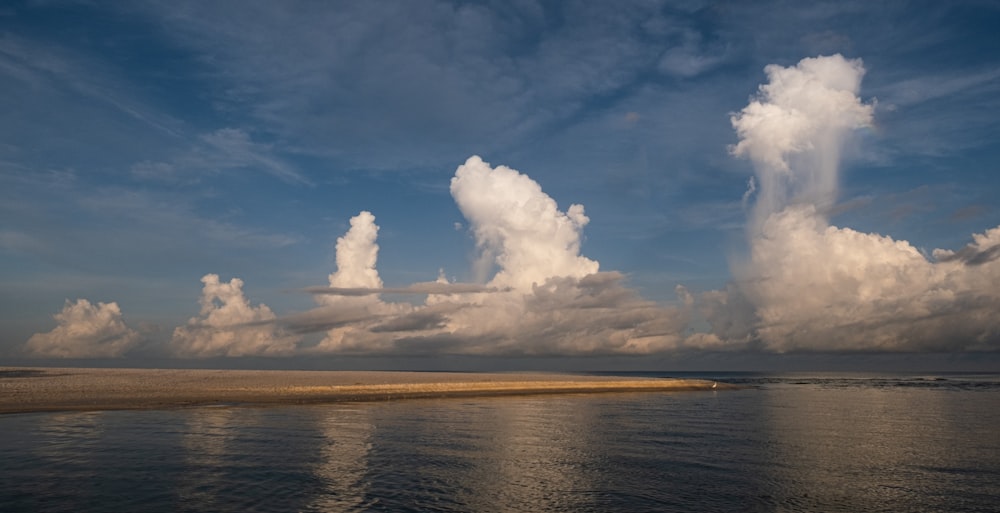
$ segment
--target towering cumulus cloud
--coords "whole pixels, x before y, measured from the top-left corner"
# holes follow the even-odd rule
[[[535,284],[541,285],[549,278],[558,276],[579,278],[598,271],[598,263],[580,255],[580,240],[583,227],[589,222],[582,205],[572,204],[564,214],[559,210],[554,200],[543,192],[539,184],[527,176],[505,166],[492,167],[477,156],[473,156],[458,168],[451,182],[451,192],[459,208],[470,223],[479,249],[487,259],[492,259],[501,268],[491,281],[492,285],[528,290]]]
[[[755,340],[769,350],[932,350],[997,349],[1000,342],[1000,259],[1000,227],[975,236],[973,242],[960,251],[935,250],[932,262],[906,241],[829,225],[827,213],[836,196],[841,146],[852,130],[872,123],[872,109],[857,97],[864,70],[861,61],[835,56],[804,59],[794,67],[767,66],[768,81],[748,106],[731,119],[740,139],[732,153],[752,159],[760,190],[749,227],[750,263],[736,272],[737,284],[726,291],[706,294],[702,304],[718,336],[732,340]]]
[[[451,297],[447,301],[462,301],[465,306],[448,315],[444,333],[439,334],[438,341],[450,349],[473,353],[536,354],[624,353],[643,353],[676,345],[683,321],[678,311],[664,309],[643,299],[620,283],[624,276],[613,272],[599,273],[599,263],[579,254],[583,227],[589,222],[582,205],[572,204],[565,212],[529,177],[505,166],[492,167],[476,155],[458,167],[451,184],[451,192],[458,206],[467,219],[479,250],[499,269],[489,282],[499,292]],[[431,296],[427,303],[436,304],[442,299]]]
[[[319,351],[361,352],[376,351],[386,344],[385,337],[373,334],[368,329],[380,318],[409,312],[412,308],[406,303],[383,303],[377,293],[348,295],[327,294],[315,296],[318,303],[324,306],[310,318],[348,318],[354,321],[338,323],[328,330],[325,337],[314,350]],[[335,261],[338,268],[328,278],[330,290],[378,291],[384,286],[376,268],[379,247],[376,242],[379,229],[373,214],[367,211],[363,211],[350,219],[350,227],[347,233],[337,239]]]
[[[233,277],[228,283],[220,281],[218,274],[209,274],[202,278],[203,288],[202,292],[200,316],[190,319],[187,325],[175,328],[172,342],[176,353],[182,356],[207,357],[214,356],[279,355],[291,353],[295,349],[297,338],[281,332],[273,322],[276,317],[267,305],[252,306],[244,294],[242,280]]]
[[[427,300],[429,307],[450,308],[438,332],[403,338],[398,343],[411,347],[425,344],[454,352],[482,354],[579,354],[644,353],[676,346],[685,321],[681,310],[665,308],[643,299],[622,284],[624,277],[616,272],[599,272],[599,263],[580,254],[582,231],[588,220],[581,205],[572,205],[564,212],[560,211],[555,201],[543,192],[539,184],[527,176],[504,166],[493,167],[474,155],[457,169],[451,184],[452,195],[468,222],[479,249],[498,270],[488,283],[496,289],[493,293],[430,296]]]
[[[754,162],[759,190],[752,227],[759,228],[761,222],[790,203],[808,203],[825,210],[836,200],[840,155],[843,140],[854,129],[870,125],[872,121],[872,106],[863,104],[857,96],[864,70],[861,60],[848,60],[839,55],[829,57],[807,58],[792,67],[770,65],[764,68],[770,82],[759,87],[758,95],[741,111],[730,119],[741,141],[731,149],[734,155],[748,157]]]
[[[379,248],[376,242],[379,228],[375,223],[375,216],[366,211],[362,211],[356,216],[350,219],[350,229],[345,235],[337,239],[336,248],[336,259],[337,271],[329,275],[329,283],[331,287],[357,287],[378,288],[383,285],[376,269],[377,257]]]
[[[441,276],[434,282],[384,289],[375,269],[377,252],[375,219],[365,211],[351,220],[351,229],[337,241],[337,270],[330,278],[330,287],[312,289],[321,305],[317,310],[281,320],[295,329],[306,332],[317,326],[327,334],[311,351],[347,353],[370,352],[413,354],[581,354],[646,353],[678,346],[685,324],[686,309],[666,308],[643,299],[622,284],[624,277],[616,272],[599,272],[599,263],[581,255],[582,228],[589,222],[581,205],[571,205],[564,213],[533,179],[505,166],[492,167],[474,155],[458,168],[451,183],[451,192],[468,223],[486,265],[481,267],[483,285],[450,283]],[[424,304],[384,302],[376,295],[395,292],[428,294]]]
[[[79,299],[74,303],[67,301],[62,311],[54,315],[57,325],[51,332],[34,334],[26,343],[26,352],[38,356],[74,358],[97,358],[121,356],[139,341],[139,334],[124,323],[121,312],[117,303],[99,303],[95,305],[84,299]]]

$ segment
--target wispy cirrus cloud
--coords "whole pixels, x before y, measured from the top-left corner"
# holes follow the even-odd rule
[[[0,69],[6,77],[13,79],[0,86],[9,101],[26,102],[29,106],[40,99],[51,107],[52,100],[66,105],[66,94],[79,96],[109,108],[167,136],[179,137],[180,121],[156,109],[150,108],[137,89],[129,86],[129,82],[119,71],[98,59],[92,58],[86,53],[7,32],[0,36]],[[65,108],[49,114],[55,118],[76,121]],[[14,113],[24,109],[24,102]],[[26,94],[25,86],[34,93]]]
[[[299,151],[326,156],[347,166],[364,168],[437,167],[469,151],[490,152],[515,146],[551,130],[580,122],[582,112],[631,93],[643,82],[663,74],[692,77],[718,64],[724,50],[695,29],[691,13],[670,13],[662,5],[544,4],[527,2],[501,8],[492,5],[433,2],[419,6],[403,3],[382,6],[301,4],[293,10],[264,2],[241,2],[237,10],[229,3],[149,2],[140,10],[171,27],[165,35],[209,64],[219,87],[210,91],[220,112],[244,114],[241,120],[267,126],[272,135],[295,142]],[[350,149],[371,147],[376,142],[393,146],[393,152],[364,152],[364,158]]]
[[[246,169],[258,169],[290,184],[305,185],[313,185],[312,181],[297,171],[294,167],[275,155],[271,145],[254,142],[246,131],[233,128],[225,128],[198,136],[198,142],[166,162],[145,160],[132,165],[131,170],[133,175],[138,178],[169,182],[199,182],[205,174],[214,175],[224,171]]]

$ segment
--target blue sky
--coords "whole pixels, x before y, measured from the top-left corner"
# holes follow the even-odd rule
[[[1000,329],[981,315],[998,304],[988,288],[1000,289],[992,259],[973,280],[988,289],[960,289],[957,296],[987,297],[969,308],[956,299],[927,315],[967,312],[953,322],[979,325],[952,344],[808,344],[769,338],[764,300],[749,291],[751,326],[727,339],[712,312],[712,295],[749,279],[743,269],[755,247],[747,226],[754,207],[743,199],[750,180],[764,171],[730,151],[740,140],[731,121],[769,79],[764,66],[794,67],[804,58],[839,54],[864,61],[858,100],[871,109],[871,122],[849,130],[838,150],[836,198],[822,220],[834,227],[905,241],[934,264],[936,248],[958,251],[1000,222],[1000,148],[995,141],[1000,129],[1000,10],[994,2],[144,2],[7,2],[0,17],[0,355],[22,355],[29,337],[55,329],[54,315],[81,300],[117,305],[106,326],[128,349],[93,353],[102,356],[178,354],[176,329],[198,316],[207,274],[240,279],[250,309],[266,303],[283,334],[285,317],[338,307],[339,292],[313,297],[301,288],[335,286],[336,244],[362,210],[372,213],[377,224],[377,282],[342,282],[354,287],[399,287],[436,280],[493,285],[501,264],[477,268],[492,218],[470,220],[450,182],[459,167],[476,154],[493,170],[504,165],[533,180],[557,206],[552,222],[563,223],[572,204],[582,204],[588,221],[577,227],[578,254],[616,275],[613,286],[632,299],[601,308],[662,308],[643,323],[684,317],[643,333],[672,331],[671,340],[647,346],[569,346],[557,341],[536,352],[530,330],[517,333],[524,345],[476,343],[470,352],[441,337],[457,314],[439,311],[434,336],[408,334],[391,342],[363,337],[325,353],[432,354],[659,354],[674,351],[997,351]],[[285,345],[284,356],[325,346],[313,332]],[[713,343],[682,342],[693,333],[716,333]],[[240,322],[272,321],[256,309]],[[220,350],[202,356],[271,354]],[[902,303],[911,288],[883,293]],[[970,251],[991,256],[991,239]],[[858,340],[878,339],[870,322]],[[385,305],[366,311],[385,320]],[[586,275],[553,271],[541,278]],[[489,257],[514,247],[498,243]],[[415,339],[422,349],[400,349]],[[420,295],[401,299],[422,306]]]

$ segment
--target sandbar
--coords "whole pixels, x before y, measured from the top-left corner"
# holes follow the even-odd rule
[[[645,378],[565,374],[363,371],[207,370],[173,369],[45,368],[0,367],[0,414],[33,412],[177,408],[202,406],[296,404],[394,400],[420,398],[582,393],[632,392],[669,392],[737,388],[731,385],[702,380],[663,378]]]

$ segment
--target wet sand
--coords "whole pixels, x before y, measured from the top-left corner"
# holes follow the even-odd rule
[[[729,385],[701,380],[574,375],[570,374],[351,371],[182,370],[170,369],[8,368],[0,368],[0,413],[173,408],[197,406],[246,404],[253,405],[395,400],[417,398],[576,393],[637,392],[664,392],[734,388]]]

